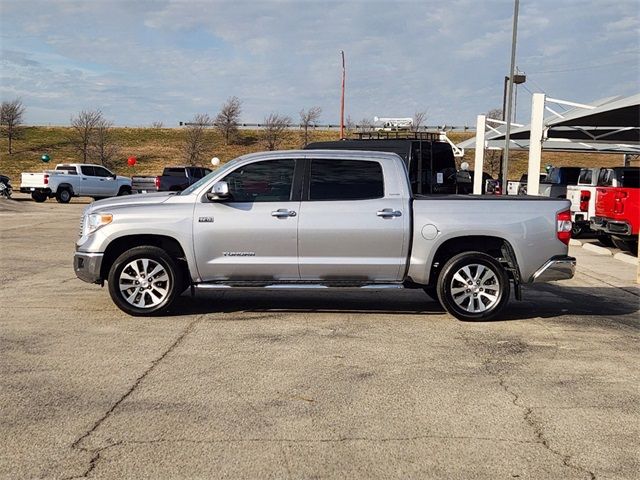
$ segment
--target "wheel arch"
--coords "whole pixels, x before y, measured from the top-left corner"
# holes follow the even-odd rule
[[[153,234],[138,234],[120,237],[115,239],[109,244],[105,250],[101,266],[101,271],[100,276],[103,280],[107,278],[112,265],[119,256],[126,251],[139,246],[155,246],[164,250],[177,261],[179,266],[183,269],[183,278],[188,279],[190,278],[188,265],[184,248],[177,239],[169,236]]]
[[[75,195],[73,187],[73,185],[69,183],[65,182],[59,184],[56,190],[56,193],[62,190],[69,190],[72,195]]]
[[[439,245],[433,257],[429,271],[429,284],[434,285],[443,266],[449,259],[456,255],[464,252],[473,251],[485,253],[496,259],[504,265],[511,279],[513,279],[516,285],[516,292],[518,295],[518,288],[520,281],[520,270],[515,252],[511,243],[507,240],[501,237],[486,235],[472,235],[470,236],[462,236],[450,238]]]

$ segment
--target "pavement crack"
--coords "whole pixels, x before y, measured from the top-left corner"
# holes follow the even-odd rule
[[[71,445],[70,449],[92,454],[88,467],[82,475],[78,476],[65,477],[68,479],[87,478],[96,466],[100,459],[102,452],[108,448],[122,444],[124,442],[117,442],[101,448],[86,448],[82,446],[82,442],[93,434],[114,412],[138,387],[144,380],[173,350],[179,346],[182,342],[192,331],[204,316],[199,316],[188,324],[171,344],[164,350],[162,354],[152,361],[148,368],[138,377],[124,394],[118,398],[106,412],[83,434],[74,441]]]

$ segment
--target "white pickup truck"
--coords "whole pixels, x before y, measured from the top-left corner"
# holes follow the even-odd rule
[[[87,164],[58,164],[54,170],[50,170],[39,173],[21,173],[21,181],[20,192],[29,193],[36,202],[43,202],[54,196],[59,203],[68,203],[74,197],[84,196],[96,198],[96,199],[131,194],[131,178],[118,176],[102,166]]]
[[[605,169],[599,168],[581,168],[579,175],[577,185],[571,185],[567,186],[567,199],[571,201],[572,227],[572,235],[575,237],[590,230],[590,218],[595,217],[596,189],[600,172]]]

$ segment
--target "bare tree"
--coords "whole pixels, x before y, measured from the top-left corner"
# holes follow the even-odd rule
[[[119,146],[113,141],[112,128],[114,123],[105,119],[101,119],[96,125],[91,141],[90,148],[91,156],[105,166],[112,167],[119,152]]]
[[[214,122],[216,127],[225,139],[225,144],[229,144],[230,139],[234,139],[237,135],[239,122],[241,113],[241,101],[236,97],[234,96],[229,98],[223,106],[221,110],[217,115]]]
[[[371,119],[364,117],[360,122],[360,131],[363,133],[371,132],[373,128],[373,123]]]
[[[497,176],[500,172],[500,168],[502,153],[502,151],[493,150],[489,150],[485,155],[484,160],[485,168],[491,176]],[[502,120],[503,112],[501,108],[493,108],[486,113],[486,118],[498,120]],[[491,125],[495,127],[497,125]]]
[[[426,118],[427,112],[425,111],[416,111],[413,117],[413,121],[412,130],[415,132],[419,131]]]
[[[19,128],[23,123],[23,117],[25,108],[20,98],[9,101],[3,101],[0,108],[0,124],[2,127],[3,134],[8,138],[8,153],[12,155],[12,144],[14,139],[19,132]]]
[[[308,145],[309,137],[309,128],[311,127],[315,128],[315,125],[318,121],[320,117],[322,110],[319,106],[315,106],[310,108],[306,112],[303,108],[299,113],[300,117],[300,125],[303,130],[303,134],[304,146]]]
[[[201,162],[201,160],[209,145],[206,138],[206,127],[211,124],[211,119],[209,115],[205,114],[196,114],[191,122],[186,125],[185,158],[188,164],[192,165],[196,165]]]
[[[90,148],[97,126],[104,120],[101,111],[99,109],[88,111],[84,110],[79,113],[77,117],[71,117],[71,134],[69,140],[76,150],[82,155],[83,163],[86,163],[90,155]]]
[[[280,143],[286,136],[286,131],[291,125],[292,121],[289,116],[280,115],[276,113],[272,113],[264,118],[264,128],[263,137],[268,150],[275,150]]]
[[[158,129],[158,130],[163,128],[164,126],[163,122],[161,121],[154,121],[153,123],[152,121],[151,127],[154,129]]]
[[[350,115],[349,114],[345,120],[345,134],[347,138],[350,138],[354,131],[356,127],[355,123]]]

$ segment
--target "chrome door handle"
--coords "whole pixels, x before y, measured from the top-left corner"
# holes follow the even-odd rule
[[[382,210],[377,211],[377,216],[384,218],[388,218],[399,217],[402,215],[402,212],[400,211],[387,208]]]
[[[287,209],[279,209],[271,212],[271,216],[279,218],[295,217],[297,215],[295,211],[291,211]]]

